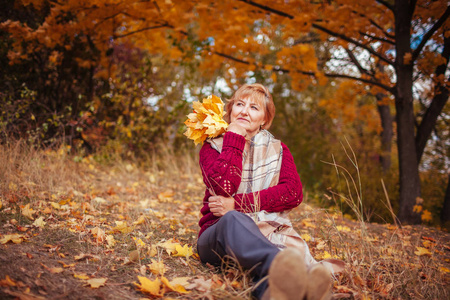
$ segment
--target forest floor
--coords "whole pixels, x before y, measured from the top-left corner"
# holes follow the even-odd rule
[[[219,269],[203,265],[196,254],[196,243],[199,215],[204,188],[196,162],[185,158],[165,157],[139,164],[109,159],[106,163],[97,156],[79,157],[68,155],[66,149],[45,152],[29,150],[20,145],[0,150],[0,299],[140,299],[144,298],[185,299],[250,299],[251,287],[248,273],[235,266],[225,264]],[[290,214],[293,225],[308,244],[315,259],[338,258],[346,262],[346,269],[337,276],[333,284],[334,299],[448,299],[450,295],[450,234],[428,226],[398,226],[354,221],[334,209],[321,209],[310,202],[307,194],[304,202]]]

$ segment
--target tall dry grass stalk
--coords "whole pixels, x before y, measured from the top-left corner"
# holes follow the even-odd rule
[[[23,141],[18,141],[0,145],[0,195],[5,199],[7,195],[24,193],[31,195],[38,193],[46,193],[51,194],[59,191],[63,189],[67,190],[80,183],[82,179],[78,171],[79,166],[68,156],[68,148],[63,146],[57,151],[45,150],[39,150]]]

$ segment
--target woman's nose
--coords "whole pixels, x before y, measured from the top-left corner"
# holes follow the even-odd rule
[[[247,115],[248,111],[248,107],[246,106],[245,105],[241,111],[241,113]]]

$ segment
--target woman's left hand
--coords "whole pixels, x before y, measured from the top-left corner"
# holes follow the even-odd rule
[[[209,203],[209,207],[214,216],[220,217],[224,215],[229,211],[230,211],[234,210],[235,206],[235,201],[233,197],[213,196],[212,196],[208,199]]]

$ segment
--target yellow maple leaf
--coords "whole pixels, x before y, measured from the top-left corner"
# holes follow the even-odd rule
[[[167,281],[169,280],[163,276],[161,278],[162,283],[163,283],[169,290],[184,294],[190,293],[185,289],[185,287],[184,286],[175,281],[176,282],[170,281],[172,282]]]
[[[40,228],[44,228],[44,227],[46,223],[43,219],[43,216],[40,217],[34,221],[33,225]]]
[[[151,259],[152,264],[148,264],[148,266],[151,272],[156,275],[165,275],[163,274],[167,271],[166,267],[162,261],[159,261],[159,262],[153,259]]]
[[[130,226],[127,225],[126,221],[115,221],[116,225],[117,226],[113,228],[113,230],[119,231],[126,234],[132,232],[134,229],[134,227]]]
[[[427,249],[423,247],[416,247],[417,251],[413,252],[418,256],[425,256],[423,255],[431,256],[432,253]]]
[[[210,95],[210,96],[202,100],[204,102],[199,102],[197,101],[193,102],[193,106],[194,112],[187,115],[188,119],[185,122],[187,129],[184,135],[193,140],[196,145],[203,142],[208,138],[213,138],[225,133],[228,124],[222,119],[225,113],[223,109],[224,105],[221,99],[214,95]]]
[[[172,242],[174,241],[169,240],[163,243],[158,243],[157,246],[164,248],[169,255],[170,255],[175,252],[176,252],[176,245],[180,245],[177,243]]]
[[[73,276],[76,278],[84,280],[87,280],[91,278],[86,274],[82,273],[81,273],[75,273]]]
[[[311,236],[309,234],[305,233],[301,235],[301,238],[305,241],[307,242],[311,240]]]
[[[34,220],[33,213],[34,215],[34,211],[30,206],[30,204],[28,204],[24,206],[21,210],[22,215],[23,215],[29,219],[32,220]]]
[[[25,236],[20,234],[13,234],[9,235],[6,235],[1,238],[3,239],[0,239],[0,244],[5,244],[9,242],[10,241],[16,244],[21,243],[25,238]]]
[[[138,220],[132,223],[135,225],[139,225],[144,223],[146,219],[145,216],[141,215],[138,219]]]
[[[153,296],[162,297],[164,293],[164,291],[161,287],[161,281],[157,278],[153,281],[145,277],[139,276],[138,277],[138,278],[140,282],[140,284],[139,284],[135,282],[134,284],[138,287],[140,291],[153,295]]]
[[[51,206],[56,209],[60,210],[61,208],[60,204],[55,202],[50,202]]]
[[[186,258],[193,255],[193,251],[191,246],[190,248],[187,244],[182,247],[181,245],[177,244],[175,247],[176,253],[172,256],[177,256],[186,257]]]
[[[107,278],[94,278],[86,280],[87,285],[90,285],[91,288],[98,288],[105,285]]]
[[[441,273],[450,273],[450,269],[449,269],[445,267],[440,267],[439,269]]]

